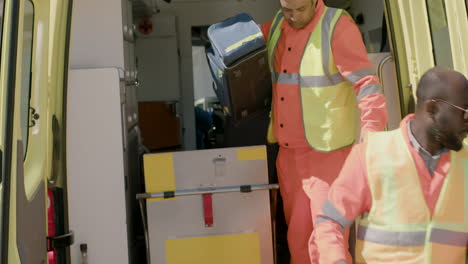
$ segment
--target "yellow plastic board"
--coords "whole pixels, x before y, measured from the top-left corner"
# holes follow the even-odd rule
[[[163,154],[158,154],[144,155],[143,159],[144,161],[144,173],[146,189],[147,193],[161,192],[170,191],[175,191],[176,187],[173,160],[173,153],[165,153]],[[155,201],[160,201],[165,199],[161,198],[156,198],[154,199],[149,199],[150,202]]]
[[[259,160],[266,160],[267,156],[265,147],[256,147],[252,148],[243,148],[237,149],[237,154],[238,160],[242,161]]]
[[[166,248],[166,263],[169,264],[230,264],[261,264],[259,237],[258,233],[246,233],[240,234],[216,236],[201,237],[166,240],[165,244]]]

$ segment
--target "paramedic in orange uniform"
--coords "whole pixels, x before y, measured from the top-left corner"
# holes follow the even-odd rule
[[[411,114],[402,120],[399,129],[389,132],[370,133],[364,142],[354,147],[339,176],[330,189],[327,200],[318,214],[314,232],[315,242],[318,246],[321,264],[349,263],[342,230],[350,225],[356,216],[362,216],[358,225],[355,263],[468,263],[468,203],[466,197],[468,190],[468,165],[468,146],[462,143],[468,132],[468,80],[461,74],[448,69],[434,68],[424,74],[418,86],[416,114]],[[323,191],[328,187],[317,181],[314,188]]]
[[[359,124],[359,116],[355,110],[360,109],[360,120],[361,136],[370,131],[383,131],[387,121],[386,104],[374,67],[369,60],[358,28],[351,19],[342,10],[329,8],[324,5],[323,0],[280,0],[281,9],[271,22],[262,25],[262,31],[268,46],[270,68],[273,80],[273,103],[268,139],[270,143],[277,142],[280,146],[277,162],[278,175],[288,230],[288,244],[291,255],[291,263],[296,264],[317,263],[309,257],[308,243],[313,227],[309,199],[303,189],[303,181],[313,176],[317,177],[330,184],[335,180],[354,142]],[[321,205],[326,199],[326,194],[316,193],[314,202]]]

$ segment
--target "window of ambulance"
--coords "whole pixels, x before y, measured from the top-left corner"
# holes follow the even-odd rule
[[[2,39],[3,27],[3,23],[4,5],[4,0],[0,0],[0,50],[1,52],[2,44]],[[0,184],[2,181],[3,177],[0,176]],[[2,189],[0,185],[0,187],[0,195]]]
[[[452,52],[447,20],[447,16],[445,2],[444,0],[426,0],[429,18],[430,29],[432,40],[434,60],[436,66],[441,66],[451,68],[453,69]]]
[[[1,46],[2,38],[1,38],[3,30],[3,21],[4,5],[4,0],[0,0],[0,49],[1,51]]]
[[[23,39],[22,56],[21,100],[21,130],[23,142],[23,150],[24,156],[26,155],[28,132],[31,125],[30,122],[30,110],[29,103],[31,84],[31,66],[32,50],[34,6],[32,2],[29,0],[25,2],[24,23],[22,35]],[[0,0],[0,50],[2,46],[3,20],[4,8],[4,0]],[[2,180],[2,177],[0,177],[0,184]]]
[[[31,82],[31,67],[33,35],[33,25],[34,7],[31,0],[26,0],[24,6],[24,15],[22,18],[23,26],[18,33],[23,39],[22,45],[19,49],[21,55],[17,54],[22,57],[21,66],[21,82],[20,86],[21,90],[20,97],[20,107],[21,115],[20,113],[21,132],[23,143],[23,153],[26,153],[27,142],[29,126],[29,102]],[[3,47],[3,35],[5,0],[0,0],[0,51]],[[3,207],[3,188],[2,183],[3,177],[0,177],[0,208]],[[0,224],[3,220],[3,209],[0,212]],[[1,239],[8,238],[3,233]],[[6,23],[5,26],[9,26]],[[9,39],[5,40],[9,42]],[[0,240],[0,246],[2,243]]]
[[[33,128],[35,124],[35,120],[39,118],[39,116],[35,111],[35,109],[30,107],[31,88],[32,62],[33,35],[34,23],[34,4],[29,0],[25,2],[25,5],[22,36],[23,40],[22,54],[21,87],[21,128],[24,158],[26,158],[28,142],[28,135],[32,132],[31,128]]]
[[[26,156],[29,128],[34,126],[34,116],[38,118],[38,115],[34,115],[34,109],[30,108],[31,75],[33,36],[34,14],[34,7],[32,2],[29,0],[25,2],[25,8],[23,24],[23,30],[22,34],[23,39],[22,56],[21,100],[21,128],[23,143],[23,149],[24,157]],[[1,37],[3,30],[3,22],[4,0],[0,0],[0,35]],[[2,38],[0,37],[0,50],[1,48]]]

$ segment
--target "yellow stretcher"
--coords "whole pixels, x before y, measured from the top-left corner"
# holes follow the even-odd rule
[[[146,193],[136,195],[142,206],[146,199],[147,221],[146,230],[148,246],[151,263],[156,264],[162,263],[173,264],[224,263],[269,264],[274,263],[274,252],[270,210],[269,190],[278,188],[277,184],[268,184],[268,174],[265,145],[245,148],[232,148],[144,155],[144,166]]]

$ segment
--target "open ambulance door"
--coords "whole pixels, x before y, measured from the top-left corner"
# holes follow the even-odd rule
[[[459,1],[448,0],[444,0],[447,23],[449,38],[450,42],[448,43],[450,48],[452,61],[454,69],[462,73],[466,76],[468,76],[468,50],[466,49],[468,41],[468,1],[459,0]]]
[[[389,30],[391,48],[395,59],[397,74],[397,80],[400,96],[402,117],[409,113],[414,112],[416,88],[420,78],[427,70],[434,66],[443,66],[457,70],[467,75],[468,67],[468,52],[465,48],[468,40],[468,27],[466,2],[462,0],[384,0],[387,26]]]
[[[68,231],[66,197],[65,128],[66,86],[68,67],[68,40],[70,24],[70,11],[72,4],[70,0],[0,0],[1,27],[0,84],[0,157],[1,161],[0,204],[1,209],[0,225],[1,264],[32,263],[69,263],[68,247],[73,239],[72,233]]]

